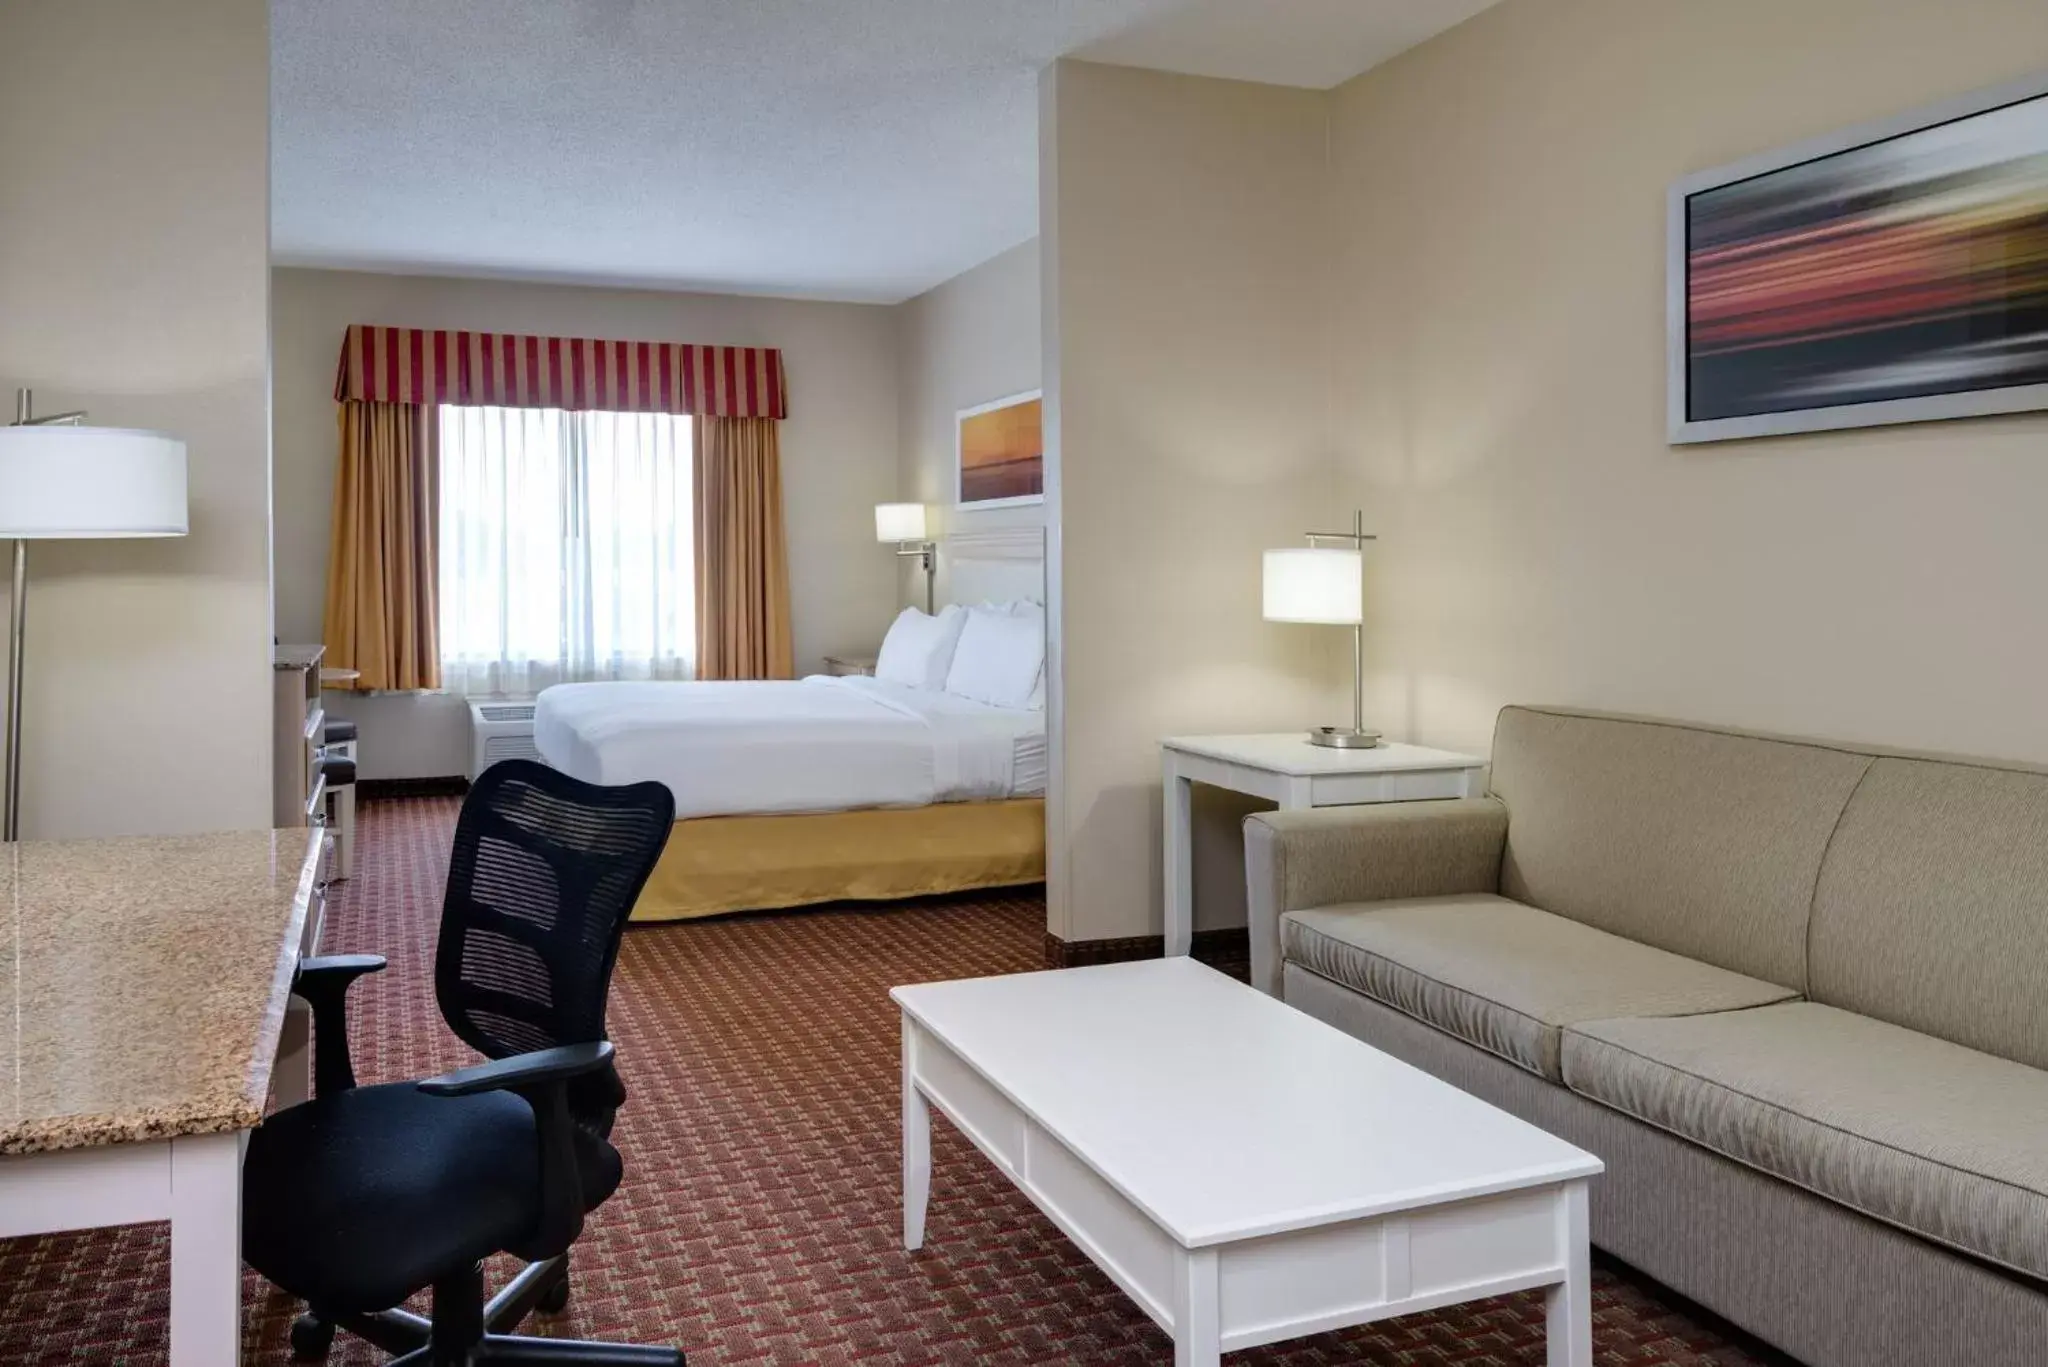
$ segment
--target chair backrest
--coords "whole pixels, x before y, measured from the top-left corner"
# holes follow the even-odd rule
[[[456,1035],[490,1059],[605,1037],[608,987],[626,921],[665,844],[674,820],[674,799],[665,785],[652,782],[614,788],[588,784],[531,761],[507,759],[492,766],[473,784],[458,820],[437,947],[434,988],[444,1017]]]

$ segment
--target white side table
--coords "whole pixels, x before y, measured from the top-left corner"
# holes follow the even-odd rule
[[[1303,731],[1273,734],[1175,737],[1162,741],[1165,794],[1164,904],[1165,954],[1172,957],[1190,952],[1193,914],[1191,818],[1191,785],[1202,783],[1277,802],[1282,810],[1475,796],[1486,761],[1476,756],[1391,742],[1365,751],[1312,746]]]

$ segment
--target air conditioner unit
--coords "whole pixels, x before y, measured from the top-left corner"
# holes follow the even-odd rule
[[[472,744],[468,778],[473,782],[490,766],[501,760],[515,758],[540,759],[533,740],[535,707],[533,701],[472,700],[469,704],[472,722]]]

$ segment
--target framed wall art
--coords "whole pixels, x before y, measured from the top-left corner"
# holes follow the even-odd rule
[[[1682,443],[2048,409],[2048,79],[2037,79],[1864,126],[1686,178],[1669,192],[1669,438]]]
[[[956,498],[961,509],[984,509],[1042,503],[1044,491],[1042,393],[1034,390],[959,411],[956,450]]]

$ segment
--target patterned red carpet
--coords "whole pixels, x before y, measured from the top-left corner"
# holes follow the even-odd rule
[[[1168,1341],[965,1143],[939,1124],[927,1251],[911,1258],[898,1245],[896,1020],[884,994],[895,983],[1039,968],[1044,906],[1035,898],[983,898],[906,909],[773,916],[629,931],[613,990],[612,1024],[630,1094],[616,1137],[628,1166],[623,1191],[595,1215],[576,1251],[572,1309],[544,1326],[553,1333],[680,1345],[697,1367],[743,1364],[1152,1364],[1171,1361]],[[423,1075],[467,1061],[441,1025],[431,999],[430,959],[454,799],[366,803],[356,872],[330,917],[326,949],[385,952],[392,970],[357,987],[354,1011],[357,1072],[368,1081]],[[0,1242],[0,1363],[145,1364],[163,1361],[167,1307],[166,1240],[160,1226]],[[1232,1356],[1233,1364],[1541,1364],[1541,1300],[1523,1295]],[[1596,1272],[1596,1338],[1602,1367],[1732,1367],[1757,1361],[1633,1284]],[[245,1289],[247,1360],[287,1362],[286,1331],[296,1306],[249,1276]],[[342,1337],[331,1360],[338,1365],[379,1361],[363,1344]]]

